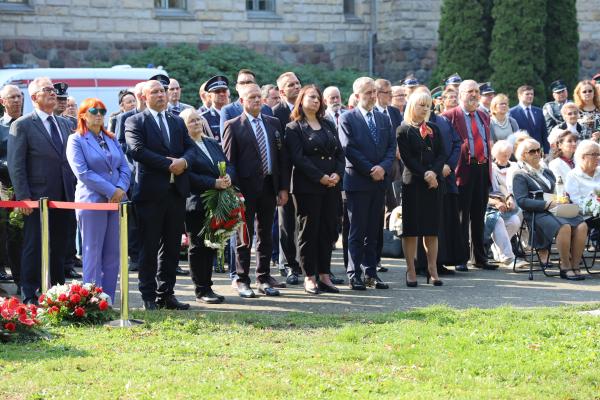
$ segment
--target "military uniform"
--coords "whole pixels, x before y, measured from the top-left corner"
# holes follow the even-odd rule
[[[200,115],[205,118],[215,139],[221,144],[220,127],[220,114],[213,106],[205,112]]]
[[[546,102],[542,108],[544,117],[548,132],[550,132],[556,126],[564,122],[561,112],[562,106],[566,103],[564,102],[561,103],[556,101]],[[558,80],[551,83],[550,88],[553,93],[557,93],[567,89],[567,88],[563,80]]]

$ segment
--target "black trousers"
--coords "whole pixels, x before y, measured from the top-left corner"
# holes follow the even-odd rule
[[[205,218],[203,211],[187,211],[185,219],[185,228],[189,241],[188,256],[191,278],[195,286],[195,293],[197,297],[204,295],[212,286],[213,282],[211,280],[213,267],[213,262],[216,250],[206,247],[203,238],[198,235],[202,229]]]
[[[74,210],[64,210],[71,214],[68,218],[67,233],[65,255],[65,261],[64,266],[65,270],[69,269],[74,267],[75,263],[75,259],[77,254],[76,244],[77,238],[77,223]]]
[[[255,224],[256,220],[257,246],[256,250],[257,256],[256,278],[257,282],[264,282],[270,273],[270,262],[273,244],[271,231],[273,222],[276,205],[276,194],[274,193],[271,175],[264,179],[262,193],[244,194],[246,209],[246,222],[248,233],[248,243],[244,244],[240,237],[237,240],[236,255],[236,270],[239,282],[244,282],[250,284],[249,272],[250,268],[251,254]]]
[[[182,233],[184,229],[185,209],[185,200],[172,186],[166,194],[156,201],[145,201],[135,203],[138,220],[138,231],[141,239],[140,243],[139,266],[139,288],[143,301],[153,301],[158,297],[165,297],[173,294],[176,281],[176,268],[178,264]]]
[[[2,267],[8,266],[10,268],[11,274],[16,285],[20,286],[21,255],[23,247],[23,231],[20,229],[9,224],[9,215],[10,213],[8,209],[0,209],[0,262]]]
[[[459,186],[459,211],[461,236],[463,241],[463,251],[460,258],[469,259],[471,250],[475,263],[480,264],[486,263],[487,259],[483,239],[485,214],[488,202],[490,181],[489,180],[489,171],[487,163],[478,164],[474,162],[470,164],[470,178],[468,184]],[[469,242],[469,230],[471,239]]]
[[[336,227],[338,217],[339,195],[339,189],[328,189],[324,193],[314,194],[292,194],[297,212],[297,218],[299,234],[298,241],[300,265],[307,277],[319,274],[330,274],[332,243],[337,234]]]
[[[289,201],[282,207],[278,207],[279,229],[279,241],[286,260],[287,265],[293,273],[299,273],[300,269],[297,257],[296,228],[296,208],[293,201]]]
[[[21,277],[22,293],[24,298],[32,298],[36,297],[36,292],[41,286],[41,231],[40,214],[39,209],[34,209],[32,213],[24,218],[23,242],[24,244],[21,261]],[[49,209],[49,232],[50,238],[49,242],[50,258],[50,281],[52,285],[65,283],[64,264],[67,236],[68,232],[67,227],[70,222],[70,218],[72,214],[72,210]]]
[[[348,214],[347,201],[344,196],[342,199],[342,213],[343,211],[342,220],[342,242],[343,254],[344,266],[346,270],[348,266],[348,240],[350,225]]]

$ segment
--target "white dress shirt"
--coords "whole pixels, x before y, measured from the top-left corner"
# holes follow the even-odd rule
[[[59,133],[61,133],[60,128],[57,121],[55,116],[48,114],[43,111],[39,109],[34,110],[38,115],[42,121],[43,124],[46,129],[47,132],[50,137],[52,140],[52,136],[50,124],[48,120],[47,120],[49,116],[51,116],[57,129],[58,129]],[[62,134],[59,135],[61,142],[65,143],[63,141]]]
[[[572,203],[577,204],[582,209],[590,194],[594,192],[594,190],[600,190],[600,167],[597,167],[593,177],[583,172],[580,167],[577,166],[568,173],[565,185],[565,190],[569,195]]]
[[[166,130],[167,136],[170,141],[170,132],[165,113],[165,111],[161,111],[164,125]],[[159,112],[149,108],[149,110],[153,117],[156,123],[160,130],[160,124],[159,120],[158,115]]]

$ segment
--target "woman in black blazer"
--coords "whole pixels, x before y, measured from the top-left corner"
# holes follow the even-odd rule
[[[298,240],[300,264],[305,273],[304,289],[308,293],[317,295],[319,291],[334,293],[340,292],[330,280],[330,271],[332,243],[337,234],[337,224],[341,177],[344,170],[344,154],[336,132],[335,125],[324,117],[325,106],[321,92],[315,85],[308,85],[301,90],[295,104],[291,117],[292,121],[287,126],[285,132],[285,143],[292,165],[291,191],[297,212],[299,234]]]
[[[184,121],[191,139],[196,143],[197,147],[194,157],[188,166],[188,172],[190,183],[190,195],[186,201],[186,207],[185,230],[189,240],[188,258],[190,267],[191,277],[195,287],[196,300],[205,303],[220,303],[224,301],[224,297],[213,292],[211,279],[213,262],[216,250],[205,246],[203,238],[199,234],[205,223],[205,210],[201,195],[208,189],[225,189],[231,186],[231,175],[233,175],[233,168],[227,159],[217,141],[206,136],[207,132],[203,129],[202,116],[194,109],[186,109],[179,115]],[[225,160],[227,164],[227,174],[224,178],[220,178],[217,163]]]

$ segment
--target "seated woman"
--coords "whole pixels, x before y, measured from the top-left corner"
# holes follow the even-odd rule
[[[493,240],[491,248],[495,260],[505,264],[509,264],[513,262],[515,257],[511,243],[511,238],[518,233],[522,221],[520,215],[520,211],[517,206],[512,193],[508,190],[506,182],[506,174],[512,163],[509,160],[513,150],[512,146],[505,140],[499,140],[494,145],[491,151],[494,162],[492,165],[492,187],[488,202],[488,209],[486,213],[485,228],[484,236]]]
[[[558,250],[561,263],[560,268],[560,278],[571,280],[583,280],[579,266],[587,237],[588,229],[581,216],[566,218],[555,216],[550,210],[558,204],[554,201],[547,201],[542,198],[544,193],[553,194],[555,187],[555,178],[552,172],[541,164],[541,147],[538,141],[531,138],[523,141],[517,149],[517,157],[522,163],[522,168],[515,173],[513,181],[513,192],[518,205],[523,211],[524,217],[530,227],[533,221],[535,228],[534,239],[532,246],[537,249],[542,263],[547,264],[549,257],[549,248],[551,247],[553,238],[556,238],[556,246]]]
[[[600,191],[600,169],[599,165],[600,149],[600,145],[592,140],[585,140],[580,143],[575,152],[575,160],[576,166],[568,173],[566,181],[565,190],[569,195],[572,202],[579,205],[582,212],[592,193]]]
[[[557,180],[560,176],[564,184],[566,183],[567,175],[575,166],[573,158],[577,146],[578,140],[578,135],[568,130],[562,130],[556,137],[554,145],[552,146],[551,155],[551,161],[547,164]]]
[[[579,110],[576,104],[572,103],[565,103],[561,109],[561,114],[564,120],[565,121],[555,126],[550,132],[548,139],[550,141],[550,136],[557,136],[561,134],[565,129],[577,135],[578,139],[584,140],[584,129],[582,125],[578,122],[579,114]]]
[[[200,234],[205,222],[205,213],[204,204],[201,196],[206,190],[213,189],[222,190],[231,186],[231,176],[233,172],[233,168],[226,157],[217,141],[207,137],[210,131],[206,129],[200,113],[192,108],[181,111],[180,117],[184,120],[191,139],[197,144],[198,148],[187,170],[190,182],[190,195],[187,199],[186,204],[185,231],[189,239],[188,257],[192,281],[195,287],[196,301],[211,304],[224,302],[224,296],[215,293],[212,289],[212,265],[217,250],[204,246],[204,239]],[[220,177],[217,162],[225,161],[227,165],[226,169],[227,173],[224,177]]]
[[[509,99],[505,94],[499,93],[492,99],[490,107],[491,116],[490,121],[490,130],[493,142],[506,139],[511,135],[519,130],[519,128],[516,120],[508,115],[509,107]]]

